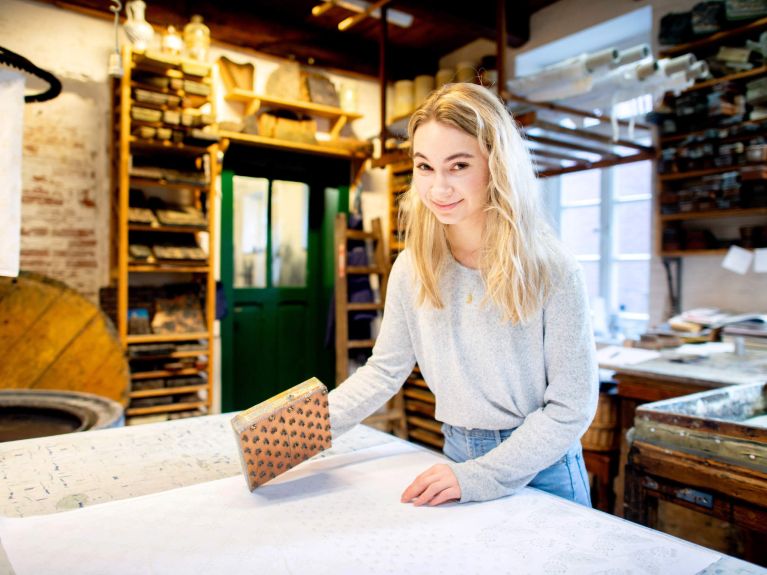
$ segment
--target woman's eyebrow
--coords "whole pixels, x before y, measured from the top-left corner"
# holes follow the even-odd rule
[[[447,157],[444,161],[447,162],[460,158],[464,158],[471,159],[475,157],[473,154],[466,152],[458,152]],[[423,153],[419,152],[415,152],[413,155],[414,158],[419,157],[427,161],[429,160]]]

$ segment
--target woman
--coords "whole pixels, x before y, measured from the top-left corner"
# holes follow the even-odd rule
[[[579,441],[594,415],[598,391],[598,377],[585,285],[578,264],[566,254],[538,211],[536,177],[520,134],[502,103],[485,88],[470,84],[449,84],[433,93],[412,116],[409,125],[414,168],[412,185],[403,201],[406,249],[397,258],[390,274],[383,321],[372,356],[365,365],[329,395],[332,432],[339,435],[375,411],[400,388],[416,363],[436,399],[435,418],[443,423],[445,453],[453,462],[432,466],[414,480],[402,495],[402,502],[436,505],[449,501],[483,501],[509,495],[527,484],[590,506],[589,489]]]

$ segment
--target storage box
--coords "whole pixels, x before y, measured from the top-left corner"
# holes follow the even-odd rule
[[[633,439],[669,449],[720,461],[741,467],[767,472],[767,384],[758,383],[732,386],[642,405],[637,408],[635,416]]]

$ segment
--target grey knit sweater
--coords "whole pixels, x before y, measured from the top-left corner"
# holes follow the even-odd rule
[[[461,487],[461,502],[489,500],[507,495],[526,485],[537,473],[556,462],[580,439],[594,415],[598,391],[597,367],[585,285],[577,262],[568,261],[565,273],[536,317],[522,326],[501,321],[499,310],[490,302],[482,305],[485,289],[479,271],[467,268],[452,259],[439,283],[444,306],[440,311],[427,302],[416,306],[416,280],[409,253],[405,250],[396,260],[389,279],[384,316],[373,353],[369,361],[329,395],[333,435],[340,435],[376,410],[401,387],[416,362],[436,399],[436,420],[455,426],[491,430],[516,429],[506,441],[486,455],[463,463],[449,463]]]

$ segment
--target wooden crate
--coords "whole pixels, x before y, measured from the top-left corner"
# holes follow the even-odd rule
[[[653,528],[668,530],[660,512],[669,504],[696,512],[698,519],[687,524],[684,532],[669,532],[767,567],[767,478],[767,430],[762,423],[767,395],[767,384],[757,383],[717,389],[643,405],[637,409],[626,471],[624,509],[626,518]],[[724,520],[727,532],[719,533],[716,544],[701,540],[702,519]]]
[[[726,387],[638,406],[635,417],[634,440],[692,454],[767,473],[767,408],[767,384],[759,383]]]

